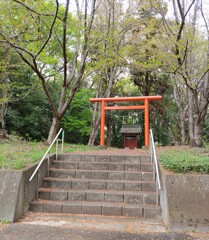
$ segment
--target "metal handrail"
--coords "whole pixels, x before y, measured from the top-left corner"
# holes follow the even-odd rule
[[[29,180],[29,181],[33,181],[32,180],[37,172],[38,172],[39,169],[44,160],[49,153],[51,149],[52,146],[54,145],[55,141],[58,141],[58,138],[61,132],[62,132],[62,152],[63,154],[64,139],[64,130],[61,128],[54,139],[46,152],[42,158],[34,171]],[[57,159],[57,154],[58,148],[56,145],[56,157]]]
[[[156,150],[154,141],[152,129],[150,129],[150,148],[151,156],[151,160],[153,163],[152,159],[154,159],[155,168],[156,172],[156,176],[158,185],[158,189],[161,190],[162,188],[161,189],[161,184],[160,180],[159,171],[158,162],[156,154]]]

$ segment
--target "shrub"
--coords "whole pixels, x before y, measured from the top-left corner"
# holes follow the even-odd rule
[[[164,152],[163,147],[159,152],[160,160],[165,169],[172,170],[173,172],[180,173],[194,172],[205,173],[209,173],[209,153],[208,149],[202,149],[196,148],[192,149],[186,148],[188,149],[183,149],[179,147],[180,148],[170,148],[170,150],[166,149]]]

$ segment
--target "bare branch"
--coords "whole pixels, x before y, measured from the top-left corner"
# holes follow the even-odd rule
[[[203,7],[202,0],[201,0],[201,4],[200,8],[201,14],[203,18],[205,25],[208,36],[208,41],[209,39],[209,27],[207,21],[205,17],[205,15],[203,11]]]
[[[79,1],[77,0],[75,0],[76,4],[77,12],[78,17],[80,21],[82,20],[80,6],[79,5]]]
[[[182,21],[184,18],[184,11],[182,6],[180,0],[177,0],[177,3],[180,14]],[[173,2],[175,6],[175,2],[173,0]],[[176,15],[177,15],[177,14],[176,13]]]
[[[12,47],[17,50],[21,50],[23,52],[27,54],[31,57],[34,58],[34,55],[30,52],[26,50],[26,49],[15,44],[10,41],[11,40],[6,39],[6,38],[0,31],[0,34],[4,40],[2,41],[1,39],[0,42],[8,43],[11,47]]]
[[[186,48],[185,46],[183,59],[182,61],[180,57],[177,58],[179,66],[177,66],[179,67],[175,69],[174,74],[176,74],[176,73],[182,66],[186,59],[188,47],[188,38],[186,42]],[[177,53],[176,51],[176,55],[178,53],[179,55],[179,51]],[[178,47],[175,48],[178,50]]]
[[[51,109],[54,116],[57,116],[57,112],[55,108],[54,104],[49,91],[46,84],[45,78],[39,70],[36,62],[36,59],[33,59],[33,63],[34,69],[33,69],[41,81],[42,83],[43,88],[47,97],[48,98]]]
[[[55,15],[52,14],[40,13],[31,8],[27,5],[25,3],[21,2],[18,0],[12,0],[15,2],[21,5],[25,8],[31,12],[32,12],[40,16],[47,16],[52,17]]]
[[[183,73],[179,72],[178,73],[181,77],[182,75],[182,79],[183,78],[186,85],[193,93],[196,93],[196,90],[189,85],[188,80]]]
[[[16,51],[24,62],[34,71],[42,82],[43,87],[47,97],[48,98],[51,109],[54,116],[56,116],[56,111],[54,106],[53,101],[51,97],[47,87],[46,84],[45,79],[44,77],[38,69],[35,59],[33,59],[33,64],[27,60],[21,52],[16,49]]]
[[[66,3],[64,16],[63,21],[63,44],[62,49],[63,47],[63,52],[64,68],[64,74],[63,87],[66,87],[67,79],[67,50],[66,46],[67,42],[66,40],[67,36],[67,22],[69,10],[69,0],[67,0]]]
[[[43,51],[47,44],[50,40],[52,35],[53,30],[58,14],[59,6],[59,2],[60,1],[56,0],[56,9],[55,13],[54,18],[51,25],[48,36],[47,38],[38,52],[36,53],[35,57],[36,59],[38,55]]]

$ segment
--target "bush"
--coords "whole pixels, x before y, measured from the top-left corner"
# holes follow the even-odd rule
[[[159,153],[160,159],[161,162],[165,169],[172,170],[173,172],[180,173],[196,172],[203,173],[209,173],[209,157],[208,159],[209,154],[209,150],[207,149],[193,148],[195,149],[183,149],[179,147],[180,148],[170,148],[170,150],[166,149],[167,150],[160,149]]]

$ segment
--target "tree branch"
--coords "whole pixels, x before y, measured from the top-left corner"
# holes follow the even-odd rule
[[[56,0],[56,9],[55,13],[54,18],[51,25],[47,39],[45,41],[39,51],[35,54],[35,58],[37,58],[37,57],[44,49],[51,38],[54,26],[58,15],[59,6],[59,2],[60,1]]]
[[[67,0],[65,8],[65,11],[63,21],[63,55],[64,65],[63,63],[64,67],[64,72],[63,87],[66,87],[67,79],[67,50],[66,46],[67,42],[66,40],[67,36],[67,23],[69,8],[69,0]]]
[[[36,60],[34,57],[33,62],[33,67],[34,67],[33,69],[41,81],[42,83],[43,88],[49,101],[50,106],[53,114],[53,116],[57,116],[57,112],[56,110],[52,99],[46,84],[45,78],[39,70],[36,62]]]
[[[21,5],[28,10],[40,16],[48,16],[52,17],[55,15],[51,14],[40,13],[31,8],[27,5],[25,3],[21,2],[18,0],[12,0],[15,2]]]
[[[17,50],[21,50],[23,52],[27,54],[31,57],[34,58],[34,55],[30,52],[26,50],[26,49],[21,47],[17,45],[12,43],[10,40],[6,39],[6,38],[0,31],[0,34],[4,40],[0,40],[0,42],[7,43],[13,48]]]

